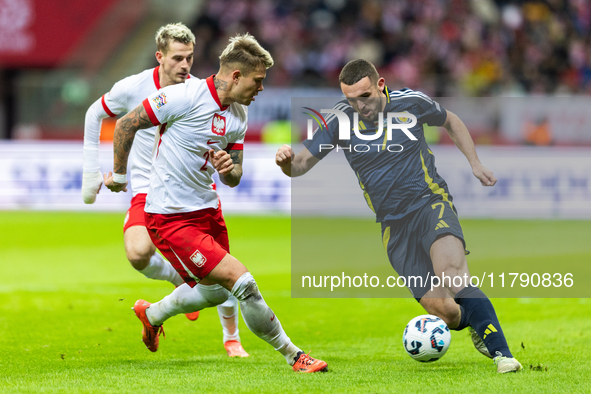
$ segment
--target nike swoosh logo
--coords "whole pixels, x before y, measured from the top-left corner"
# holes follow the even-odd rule
[[[208,140],[207,143],[209,145],[213,144],[220,143],[220,141],[216,141]]]
[[[270,320],[273,321],[275,319],[275,315],[273,312],[273,315]]]
[[[229,316],[231,317],[227,317],[223,315],[222,314],[222,318],[227,320],[232,319],[233,319],[235,315]]]

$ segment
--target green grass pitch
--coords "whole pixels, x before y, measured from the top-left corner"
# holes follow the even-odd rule
[[[0,223],[0,392],[254,392],[336,392],[341,393],[424,392],[591,392],[589,373],[591,365],[591,302],[587,299],[493,299],[511,348],[526,370],[518,374],[498,375],[491,361],[474,350],[467,331],[452,333],[452,343],[446,355],[436,363],[420,364],[406,355],[400,342],[404,326],[411,318],[424,312],[413,299],[291,299],[290,294],[290,218],[226,216],[233,252],[253,273],[268,304],[273,308],[293,342],[328,362],[330,371],[324,374],[294,374],[280,355],[248,331],[242,319],[240,323],[242,341],[251,358],[229,360],[222,346],[221,329],[215,309],[204,310],[196,323],[179,315],[165,323],[166,336],[156,354],[148,351],[141,342],[141,326],[130,308],[139,297],[155,302],[173,290],[168,283],[148,280],[131,268],[125,258],[122,240],[122,214],[1,212]],[[545,221],[488,221],[466,220],[462,222],[472,251],[486,255],[487,265],[524,255],[519,242],[502,243],[502,239],[490,239],[495,234],[514,240],[523,234],[540,246],[537,256],[541,263],[561,264],[573,255],[590,263],[589,222]],[[581,233],[587,234],[583,245]]]

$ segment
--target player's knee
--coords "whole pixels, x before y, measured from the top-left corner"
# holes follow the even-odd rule
[[[180,287],[174,292],[175,296],[174,301],[180,308],[186,312],[192,312],[219,305],[223,303],[228,299],[230,292],[226,289],[219,285],[204,285],[198,284],[193,288],[184,289],[184,291],[179,291]]]
[[[453,304],[449,303],[445,303],[441,308],[440,316],[443,321],[450,327],[455,327],[458,325],[461,318],[461,311],[458,305],[454,302]]]
[[[151,258],[155,251],[151,248],[146,246],[138,245],[133,245],[127,246],[126,244],[126,252],[127,258],[130,263],[134,269],[138,270],[142,270],[147,267]]]
[[[232,289],[232,295],[234,295],[239,302],[243,302],[252,299],[258,300],[262,297],[259,290],[255,280],[252,275],[248,271],[236,281]]]
[[[211,306],[216,306],[222,304],[227,301],[229,296],[230,296],[230,292],[226,289],[220,285],[206,286],[198,284],[201,289],[205,288],[205,292],[206,294],[205,299],[209,302]]]
[[[462,241],[452,234],[447,234],[437,239],[431,247],[430,253],[433,264],[436,271],[445,273],[451,276],[461,276],[465,273],[467,273],[467,262],[465,256],[464,247]]]
[[[440,317],[448,326],[453,327],[457,326],[461,318],[461,312],[459,307],[453,300],[449,299],[442,299],[441,302],[433,302],[429,304],[426,308],[427,312],[436,316]],[[451,300],[451,302],[447,301]]]

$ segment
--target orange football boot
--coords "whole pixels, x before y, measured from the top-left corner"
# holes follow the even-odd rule
[[[194,321],[198,319],[200,312],[201,311],[195,311],[197,312],[186,313],[185,315],[190,321]]]
[[[142,334],[142,340],[148,349],[152,352],[157,352],[159,345],[159,336],[161,332],[165,336],[162,324],[159,326],[154,326],[150,323],[148,318],[146,314],[146,309],[152,304],[148,302],[141,299],[137,301],[132,309],[133,309],[136,315],[143,325]]]
[[[328,370],[327,363],[321,360],[312,358],[309,355],[302,352],[293,366],[293,370],[297,372],[309,373],[318,372],[327,372]]]
[[[230,340],[226,342],[225,341],[224,346],[225,348],[229,357],[249,357],[249,354],[245,351],[240,342],[234,340]]]

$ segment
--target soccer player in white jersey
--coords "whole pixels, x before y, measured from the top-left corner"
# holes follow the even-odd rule
[[[239,184],[242,174],[242,146],[247,127],[247,107],[262,90],[267,68],[274,64],[269,52],[262,48],[253,36],[246,34],[231,38],[229,44],[221,54],[219,71],[205,80],[188,80],[182,84],[167,87],[151,95],[140,105],[117,122],[114,140],[114,174],[109,174],[104,184],[111,190],[117,192],[125,189],[128,164],[129,147],[137,130],[160,124],[161,137],[158,143],[153,161],[146,207],[146,224],[153,242],[168,259],[190,287],[179,287],[161,301],[153,304],[139,299],[134,306],[135,313],[142,323],[144,343],[153,351],[157,350],[163,322],[176,314],[199,310],[223,303],[232,294],[239,300],[244,321],[253,333],[270,344],[283,355],[294,371],[307,372],[327,371],[327,362],[312,358],[291,342],[274,313],[266,304],[253,277],[246,267],[229,253],[228,235],[212,175],[217,170],[222,183],[234,188]]]
[[[126,113],[136,107],[146,97],[164,87],[181,83],[191,77],[189,73],[193,60],[194,35],[184,24],[176,23],[161,27],[156,34],[157,53],[156,58],[159,63],[157,67],[123,79],[115,84],[109,93],[105,94],[88,109],[85,121],[84,156],[82,196],[86,204],[94,203],[104,178],[100,172],[98,155],[99,139],[102,119]],[[144,217],[144,207],[148,190],[152,154],[157,126],[138,131],[132,146],[129,159],[130,180],[133,191],[133,198],[124,222],[124,242],[127,257],[133,267],[148,278],[168,281],[175,286],[185,285],[183,280],[170,263],[157,253],[146,229]],[[238,301],[230,296],[227,302],[217,307],[223,329],[224,346],[229,356],[248,357],[240,342],[238,326]],[[187,313],[189,320],[196,320],[199,312]]]

